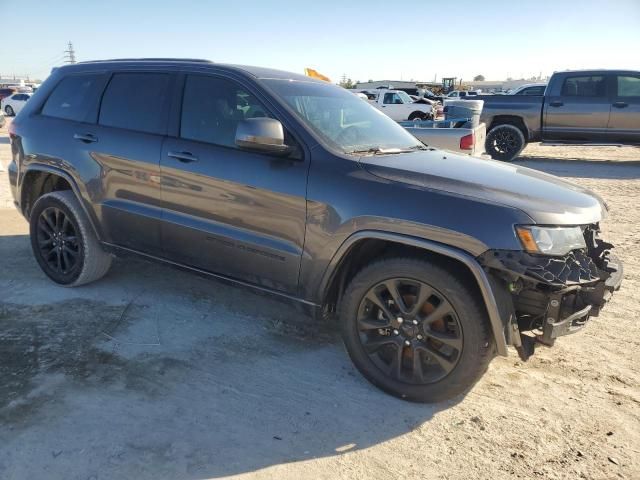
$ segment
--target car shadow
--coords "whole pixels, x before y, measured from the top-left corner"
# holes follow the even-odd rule
[[[0,467],[12,478],[27,478],[45,470],[48,478],[163,478],[207,479],[254,471],[272,466],[343,454],[375,445],[406,433],[429,421],[435,414],[461,400],[431,405],[413,404],[386,395],[365,381],[352,365],[330,323],[318,325],[287,304],[169,267],[130,259],[116,261],[107,277],[93,284],[71,290],[54,285],[45,278],[32,256],[27,235],[0,236],[0,342]],[[420,445],[421,454],[429,455],[429,445]]]
[[[579,178],[618,179],[629,179],[640,178],[640,161],[583,160],[578,158],[559,158],[536,156],[523,156],[512,162],[513,164],[524,166],[562,177]]]
[[[10,144],[10,141],[9,137],[5,136],[0,136],[0,144]]]

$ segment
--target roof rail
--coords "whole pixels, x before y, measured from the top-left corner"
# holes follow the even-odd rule
[[[77,62],[79,63],[87,63],[128,62],[146,61],[152,62],[156,61],[161,62],[171,61],[172,62],[186,62],[209,63],[213,63],[212,61],[205,59],[181,58],[118,58],[114,59],[92,60]]]

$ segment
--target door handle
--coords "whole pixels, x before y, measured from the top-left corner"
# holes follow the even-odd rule
[[[562,101],[553,101],[549,103],[550,106],[555,107],[559,107],[564,105]]]
[[[613,107],[618,108],[624,108],[628,106],[628,103],[620,101],[612,104]]]
[[[73,135],[73,139],[81,141],[85,143],[93,143],[98,141],[98,138],[94,135],[89,133],[83,134],[77,134],[77,133]]]
[[[172,158],[176,159],[181,162],[185,163],[189,163],[194,162],[198,160],[198,158],[189,152],[174,152],[170,151],[167,155]]]

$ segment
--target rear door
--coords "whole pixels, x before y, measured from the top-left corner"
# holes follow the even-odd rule
[[[162,239],[166,257],[177,262],[288,293],[296,293],[306,225],[306,186],[309,160],[279,157],[239,149],[235,144],[235,134],[238,123],[245,119],[275,115],[252,86],[224,75],[185,74],[181,108],[176,108],[176,130],[165,142],[161,156],[163,212]],[[285,134],[287,145],[295,141]]]
[[[611,107],[608,91],[608,80],[606,74],[580,74],[566,76],[559,87],[545,98],[543,133],[543,140],[573,141],[580,142],[606,142],[608,138],[607,129]]]
[[[100,172],[99,181],[93,188],[94,202],[98,203],[99,215],[104,232],[104,240],[119,246],[156,255],[161,254],[160,233],[161,206],[160,189],[160,158],[163,140],[167,132],[168,110],[174,76],[166,71],[126,71],[116,72],[111,76],[102,96],[97,126],[78,132],[86,137],[85,142],[91,145],[91,156]]]
[[[617,143],[629,143],[640,144],[640,73],[627,73],[615,75],[612,83],[614,92],[612,99],[611,110],[608,127],[609,137],[609,141]]]

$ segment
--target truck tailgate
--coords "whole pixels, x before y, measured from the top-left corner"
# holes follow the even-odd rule
[[[452,152],[468,154],[474,156],[481,156],[485,151],[486,127],[485,123],[481,123],[476,127],[472,128],[468,127],[456,128],[432,128],[416,126],[406,126],[406,130],[427,145],[435,148],[452,151]],[[468,148],[461,149],[461,140],[471,134],[473,139]]]

